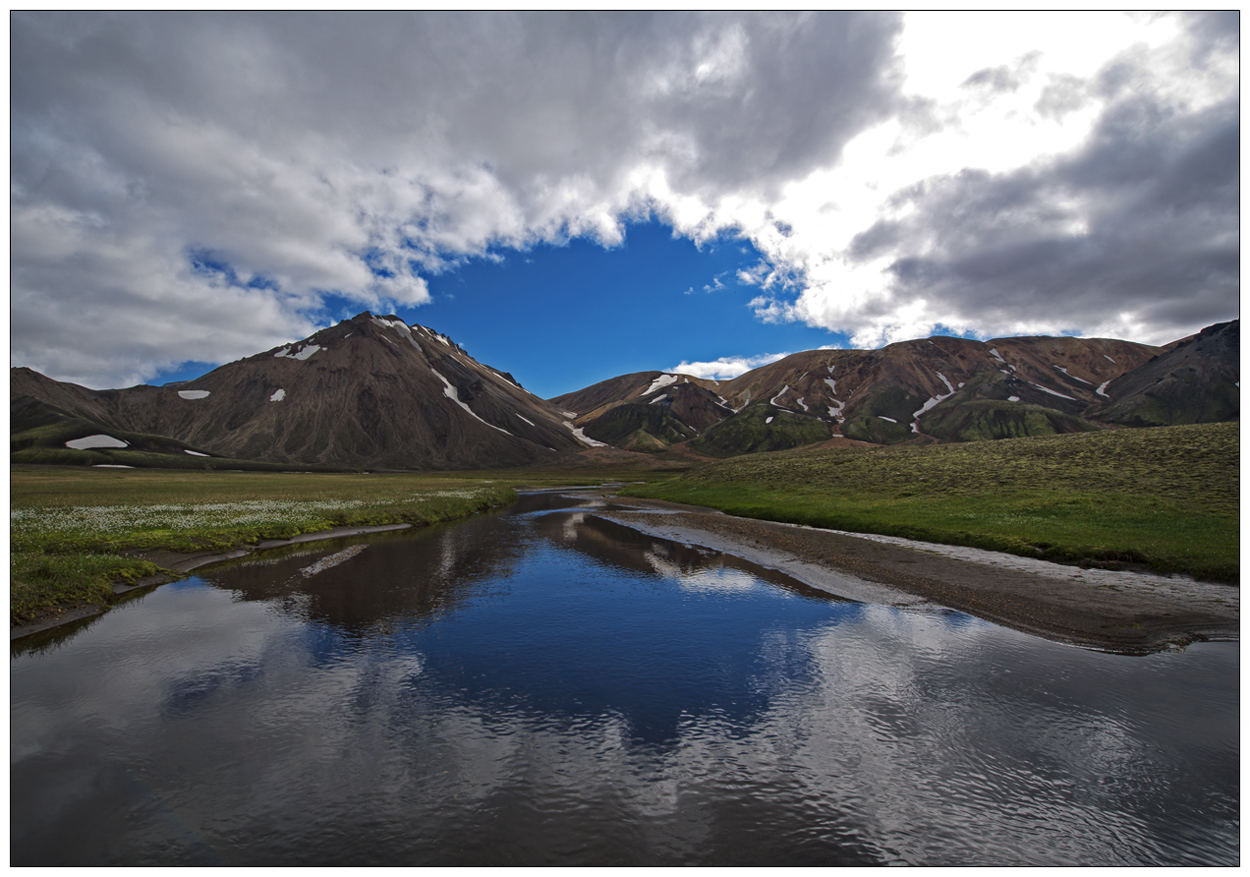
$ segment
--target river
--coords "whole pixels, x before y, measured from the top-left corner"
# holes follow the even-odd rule
[[[75,630],[17,642],[11,654],[11,865],[1054,865],[1237,864],[1239,860],[1239,643],[1205,643],[1149,656],[1116,655],[1062,645],[934,606],[906,609],[843,600],[734,557],[646,536],[595,516],[592,499],[538,493],[505,511],[419,531],[309,545],[215,568],[151,592]]]

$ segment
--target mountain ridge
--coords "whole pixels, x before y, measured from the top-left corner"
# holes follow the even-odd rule
[[[11,459],[15,462],[100,462],[126,457],[118,444],[79,448],[68,443],[123,432],[154,453],[182,454],[212,466],[212,460],[248,460],[267,465],[412,469],[495,468],[566,464],[593,449],[723,456],[833,441],[880,444],[960,441],[1239,418],[1239,321],[1219,324],[1160,348],[1116,339],[1022,336],[981,341],[944,336],[898,342],[876,350],[804,350],[724,382],[664,371],[630,372],[545,401],[527,390],[510,374],[477,361],[447,336],[425,326],[366,311],[303,339],[226,364],[190,381],[98,391],[50,379],[27,368],[11,368]]]

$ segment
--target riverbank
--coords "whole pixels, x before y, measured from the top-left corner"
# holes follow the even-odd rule
[[[679,476],[659,477],[621,493],[718,509],[732,515],[858,533],[880,534],[1009,553],[1023,557],[1111,569],[1147,568],[1163,575],[1177,573],[1234,585],[1240,578],[1239,422],[1230,422],[947,444],[832,449],[822,448],[747,455],[699,467]]]
[[[11,639],[100,613],[132,591],[181,577],[191,567],[284,545],[397,527],[451,521],[515,501],[516,492],[499,480],[443,473],[367,474],[239,473],[11,467],[10,556]]]
[[[312,542],[409,529],[414,525],[410,523],[393,524],[362,527],[342,527],[320,532],[304,534],[288,539],[265,540],[254,546],[243,546],[222,552],[192,553],[158,550],[133,552],[137,559],[154,565],[164,571],[130,582],[112,583],[113,594],[119,597],[136,591],[149,589],[178,580],[184,575],[196,569],[214,564],[244,557],[256,552]],[[102,614],[111,607],[107,604],[86,604],[59,609],[49,609],[43,615],[28,623],[11,627],[11,642],[19,639]]]
[[[813,587],[850,599],[907,607],[937,604],[1049,639],[1126,654],[1144,654],[1201,640],[1239,640],[1239,587],[1132,570],[1089,569],[984,550],[918,542],[735,517],[715,510],[658,500],[613,496],[595,514],[652,535],[727,553],[784,572]]]

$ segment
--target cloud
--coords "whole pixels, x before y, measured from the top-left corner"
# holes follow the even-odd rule
[[[417,305],[429,299],[425,277],[495,248],[521,248],[583,236],[618,245],[626,218],[648,213],[677,216],[689,205],[700,218],[723,192],[766,193],[832,160],[861,127],[889,112],[895,15],[583,14],[24,14],[12,21],[13,361],[95,385],[144,378],[179,360],[241,355],[305,334],[316,322],[326,292],[363,306]],[[207,276],[192,264],[198,252],[231,270]],[[113,332],[82,332],[84,317],[106,314]]]
[[[760,289],[754,307],[761,321],[801,320],[871,345],[944,326],[984,334],[1073,330],[1164,341],[1237,313],[1237,154],[1238,20],[1220,15],[1023,14],[453,13],[172,14],[14,13],[11,23],[12,362],[96,387],[132,383],[186,360],[222,361],[293,340],[324,324],[326,301],[387,310],[429,301],[428,279],[475,257],[582,237],[617,246],[628,220],[654,216],[699,243],[728,232],[748,239],[763,259],[736,279]]]
[[[867,347],[933,332],[938,325],[979,335],[1074,332],[1164,343],[1238,314],[1239,268],[1239,128],[1235,45],[1215,23],[1201,18],[1148,43],[1130,45],[1083,78],[1051,70],[1038,70],[1031,88],[1005,87],[1000,68],[981,68],[967,82],[1014,95],[1003,107],[1032,109],[1017,141],[1001,140],[1006,149],[1021,150],[1016,161],[957,161],[950,171],[904,179],[874,206],[875,220],[850,236],[843,248],[802,254],[803,288],[793,297],[776,290],[751,302],[760,320],[795,320],[852,334],[852,343]],[[1044,140],[1059,121],[1082,136],[1063,148],[1029,154],[1029,138]],[[962,127],[975,127],[979,112],[965,105],[953,112]],[[1189,64],[1193,52],[1203,56],[1207,75],[1196,76]],[[930,136],[935,141],[960,135],[944,129]],[[903,150],[918,153],[927,147],[919,141]]]
[[[780,360],[791,354],[787,352],[747,357],[722,357],[712,362],[688,362],[683,360],[680,364],[664,371],[690,375],[715,380],[726,380],[731,379],[751,370]]]

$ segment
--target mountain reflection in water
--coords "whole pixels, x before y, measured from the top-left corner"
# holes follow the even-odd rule
[[[1057,645],[950,611],[908,611],[843,601],[741,560],[649,537],[594,516],[592,499],[531,496],[509,511],[423,531],[298,549],[159,589],[57,645],[16,655],[12,662],[12,864],[952,864],[1232,864],[1239,856],[1238,644],[1204,644],[1178,654],[1124,657]]]

